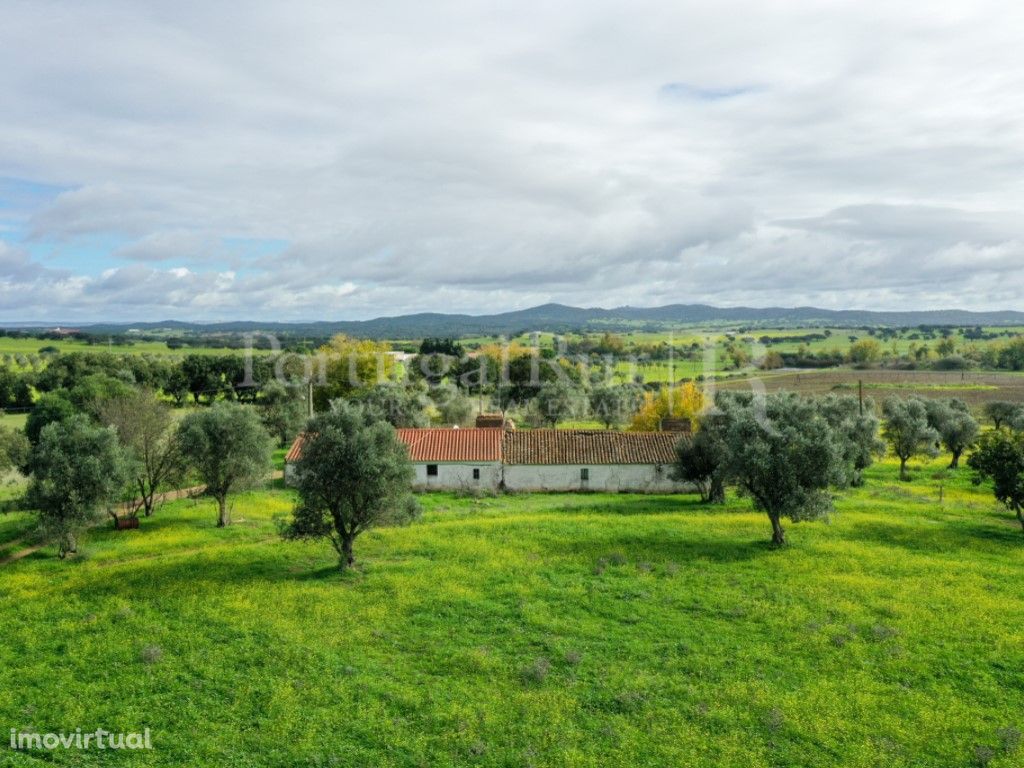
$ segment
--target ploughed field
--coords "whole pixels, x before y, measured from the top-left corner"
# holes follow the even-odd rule
[[[789,548],[770,549],[768,520],[733,495],[725,508],[705,508],[693,497],[622,495],[424,496],[425,517],[409,527],[373,531],[357,540],[358,570],[341,576],[328,545],[281,542],[274,521],[288,513],[294,496],[279,488],[235,497],[235,526],[217,530],[212,501],[173,501],[133,532],[91,531],[80,559],[61,563],[49,547],[0,568],[0,721],[8,731],[151,731],[152,751],[15,753],[0,741],[1,765],[318,766],[884,766],[1021,765],[1024,753],[1024,536],[1017,523],[962,471],[940,482],[937,462],[916,468],[914,483],[899,483],[891,462],[870,469],[866,487],[841,494],[833,521],[789,526]],[[27,514],[0,516],[0,559],[33,542]]]
[[[959,398],[967,402],[979,416],[985,403],[996,401],[1024,402],[1024,373],[1000,372],[947,371],[860,370],[844,368],[836,369],[765,372],[757,376],[768,392],[783,390],[818,395],[832,393],[857,395],[859,381],[864,381],[864,394],[873,398],[879,406],[887,396],[908,397],[914,395],[932,398]],[[743,391],[751,391],[750,379],[734,379],[718,382],[717,388]]]

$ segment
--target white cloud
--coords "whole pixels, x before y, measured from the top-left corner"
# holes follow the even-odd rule
[[[423,310],[490,311],[555,300],[587,305],[652,304],[686,301],[907,308],[916,306],[1017,307],[1024,280],[1021,169],[1024,165],[1024,10],[998,2],[938,3],[587,2],[518,4],[390,1],[366,5],[252,2],[245,5],[99,1],[86,4],[12,3],[0,28],[0,176],[63,188],[3,225],[30,245],[60,244],[61,270],[10,245],[0,252],[0,318],[290,318],[359,317]],[[115,244],[97,255],[96,238]]]

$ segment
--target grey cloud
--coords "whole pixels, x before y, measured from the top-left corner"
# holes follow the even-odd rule
[[[160,316],[318,318],[428,310],[486,311],[553,300],[592,305],[686,301],[851,305],[878,307],[1019,305],[1021,173],[1024,168],[1024,67],[1017,52],[1024,11],[990,1],[921,15],[915,8],[868,2],[821,9],[749,1],[525,4],[413,3],[401,0],[364,5],[252,2],[243,14],[226,4],[100,1],[67,5],[55,16],[45,4],[13,4],[0,28],[0,175],[51,185],[55,193],[12,222],[37,243],[59,243],[64,254],[98,233],[124,243],[108,259],[61,275],[22,259],[12,267],[25,291],[5,293],[1,315],[16,319],[30,310],[84,318]],[[231,240],[284,242],[282,249],[225,246]]]

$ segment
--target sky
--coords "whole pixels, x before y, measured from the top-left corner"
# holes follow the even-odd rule
[[[1024,6],[1011,2],[836,2],[755,0],[518,2],[377,0],[373,3],[1,0],[0,25],[0,321],[311,320],[358,319],[423,311],[491,313],[554,301],[579,306],[654,306],[674,303],[879,309],[1024,309]]]

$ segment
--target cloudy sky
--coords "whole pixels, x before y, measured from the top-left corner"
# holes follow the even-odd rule
[[[1024,8],[1014,2],[839,2],[531,1],[199,2],[1,0],[0,33],[0,321],[211,319],[348,319],[421,311],[493,312],[555,301],[584,306],[653,305],[681,302],[874,308],[1024,308]]]

